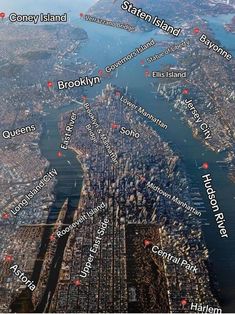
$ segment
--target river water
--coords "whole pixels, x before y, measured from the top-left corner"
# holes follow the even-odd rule
[[[61,208],[65,201],[68,200],[68,207],[63,224],[71,224],[73,221],[73,217],[74,211],[77,206],[79,201],[82,182],[82,170],[74,152],[69,150],[63,150],[62,158],[57,156],[57,152],[62,150],[59,149],[61,141],[60,135],[58,129],[58,122],[62,114],[75,108],[75,104],[71,104],[56,110],[52,109],[48,110],[47,115],[44,120],[43,132],[39,143],[42,155],[50,162],[50,168],[52,167],[56,169],[58,173],[57,178],[57,182],[54,193],[55,197],[55,201],[51,207],[47,221],[48,224],[55,223]],[[44,295],[35,312],[39,313],[48,311],[51,299],[55,290],[66,244],[69,234],[68,234],[58,239],[57,249],[52,262],[47,286]],[[44,257],[50,240],[50,236],[52,231],[52,227],[46,227],[42,239],[41,244],[31,279],[37,284],[38,281]],[[13,312],[32,312],[33,308],[30,301],[31,295],[27,287],[16,300],[12,304],[11,308]]]
[[[156,127],[157,132],[161,135],[164,140],[173,143],[173,147],[181,156],[192,183],[199,188],[206,206],[207,210],[203,216],[210,225],[204,227],[204,232],[206,243],[210,253],[210,259],[213,265],[221,291],[223,303],[223,311],[228,312],[235,312],[235,301],[234,297],[235,291],[235,214],[235,184],[228,180],[226,171],[219,167],[218,161],[223,160],[224,154],[218,154],[209,150],[202,144],[192,136],[191,131],[171,107],[165,100],[154,97],[152,86],[149,84],[155,79],[145,78],[144,73],[145,69],[140,65],[140,61],[145,58],[166,49],[157,44],[156,48],[152,48],[125,64],[119,67],[118,76],[114,75],[111,80],[112,84],[119,86],[128,86],[128,90],[145,109],[168,125],[167,131]],[[88,43],[81,49],[80,53],[82,57],[87,58],[97,64],[99,69],[103,69],[107,66],[115,62],[142,44],[153,38],[159,41],[173,39],[167,35],[156,35],[154,31],[142,34],[138,33],[131,33],[118,29],[80,20],[78,24],[87,31],[89,39]],[[201,176],[207,173],[211,174],[213,187],[216,192],[216,197],[221,210],[224,214],[226,220],[225,224],[230,238],[221,238],[217,226],[214,215],[210,207],[204,185]],[[233,34],[225,32],[222,23],[230,21],[231,15],[222,15],[218,17],[206,17],[209,25],[215,33],[215,37],[234,55],[235,42]],[[170,56],[166,56],[158,62],[150,63],[149,70],[159,70],[160,66],[166,63],[176,64],[174,58]],[[100,93],[101,86],[96,86],[88,91],[88,97]],[[206,172],[201,170],[196,167],[196,162],[199,166],[205,161],[209,163],[209,168]],[[104,84],[110,82],[104,80]]]
[[[59,149],[61,141],[60,135],[58,129],[58,122],[62,114],[72,109],[75,105],[71,105],[55,110],[53,109],[49,110],[48,115],[45,120],[43,128],[43,132],[40,143],[41,151],[44,157],[46,157],[49,161],[51,166],[57,169],[58,173],[58,180],[55,189],[55,200],[50,210],[47,223],[55,223],[61,208],[65,201],[68,200],[68,207],[65,218],[63,222],[65,224],[71,224],[73,221],[73,217],[74,211],[77,207],[79,201],[82,182],[82,170],[74,152],[69,150],[62,150],[62,158],[57,156],[57,152],[61,150]],[[67,242],[68,234],[58,240],[57,249],[53,260],[46,290],[41,302],[36,309],[36,312],[43,312],[49,308],[45,305],[49,305],[55,289],[63,257],[64,250]],[[43,259],[49,240],[50,228],[47,228],[44,234],[44,238],[40,249],[39,258]],[[40,272],[42,264],[39,260],[35,265],[34,272],[32,278],[37,282]],[[50,295],[49,302],[47,303],[48,299],[48,295]]]
[[[109,81],[103,80],[102,84],[87,89],[88,98],[93,97],[101,92],[102,87],[109,82],[121,87],[128,86],[129,91],[145,109],[168,125],[168,130],[156,129],[163,139],[173,143],[172,148],[180,153],[188,174],[194,186],[199,187],[208,210],[203,216],[209,224],[204,229],[204,235],[220,288],[222,293],[223,305],[223,312],[235,312],[235,302],[234,298],[235,288],[235,223],[235,198],[235,185],[228,180],[225,171],[215,162],[222,159],[223,155],[212,152],[197,140],[192,137],[191,131],[180,118],[168,103],[161,99],[156,99],[151,85],[153,79],[144,77],[145,68],[140,65],[140,60],[157,52],[165,49],[157,45],[119,68],[118,76],[113,76]],[[50,165],[58,170],[58,181],[55,191],[56,200],[51,209],[48,221],[54,222],[63,203],[68,197],[69,201],[69,209],[65,220],[70,224],[73,212],[78,203],[82,179],[80,165],[76,159],[75,153],[67,150],[62,158],[58,158],[56,154],[61,140],[58,132],[57,125],[60,115],[64,112],[72,109],[75,105],[69,105],[61,110],[52,110],[45,118],[44,130],[40,142],[40,147],[43,155],[50,161]],[[116,61],[152,38],[158,40],[173,39],[165,35],[157,35],[153,32],[144,34],[130,33],[126,31],[77,19],[76,23],[87,31],[89,39],[80,51],[80,56],[96,63],[97,69],[102,69]],[[209,170],[206,172],[211,174],[213,187],[216,192],[216,197],[221,210],[225,216],[229,238],[220,238],[214,216],[210,208],[202,181],[201,175],[206,173],[196,167],[205,161],[209,162]],[[66,235],[58,246],[60,250],[56,252],[53,262],[53,270],[50,274],[50,281],[42,301],[37,309],[37,312],[46,311],[49,291],[53,296],[61,263],[63,251],[67,240]],[[229,41],[223,42],[223,28],[216,22],[216,18],[209,18],[209,23],[213,29],[216,28],[216,36],[227,48],[234,49],[229,46]],[[148,70],[158,70],[161,64],[168,63],[175,64],[175,59],[170,56],[166,56],[156,63],[152,63]],[[43,258],[48,242],[49,229],[44,235],[39,255]],[[41,264],[37,262],[32,279],[37,280]],[[14,310],[19,307],[13,307]]]

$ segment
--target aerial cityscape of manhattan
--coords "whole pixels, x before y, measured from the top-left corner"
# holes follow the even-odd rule
[[[0,151],[1,155],[0,172],[0,313],[235,313],[235,47],[235,0],[20,0],[16,1],[0,0],[0,7]]]

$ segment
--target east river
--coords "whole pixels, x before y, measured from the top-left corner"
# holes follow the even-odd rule
[[[129,93],[134,96],[141,106],[168,125],[167,131],[156,127],[157,131],[165,141],[170,142],[173,150],[181,156],[191,182],[199,188],[207,209],[203,216],[207,223],[203,230],[210,257],[221,291],[224,312],[235,312],[235,301],[234,297],[235,291],[235,210],[235,185],[227,179],[226,171],[220,167],[217,161],[221,161],[224,155],[215,153],[209,150],[197,140],[193,138],[191,131],[175,112],[172,106],[162,99],[156,98],[150,83],[155,79],[145,78],[144,74],[145,68],[140,65],[140,61],[145,58],[165,49],[158,42],[156,48],[152,48],[120,67],[110,80],[103,80],[102,84],[87,89],[88,99],[100,93],[102,88],[109,82],[121,87],[128,86]],[[73,106],[69,105],[66,109],[52,112],[45,117],[44,131],[41,138],[40,145],[42,153],[49,161],[52,167],[56,168],[59,174],[55,192],[56,200],[50,211],[49,221],[54,222],[65,199],[69,198],[69,209],[66,218],[66,222],[71,222],[74,209],[78,203],[82,179],[82,174],[80,165],[76,158],[75,153],[68,150],[63,158],[58,158],[56,154],[58,150],[60,139],[57,126],[61,111],[71,110]],[[89,39],[80,51],[80,56],[99,65],[97,71],[115,62],[136,48],[153,38],[158,41],[167,40],[174,41],[170,35],[159,35],[154,31],[150,33],[130,33],[126,31],[81,20],[77,18],[79,25],[87,31]],[[210,207],[201,176],[205,173],[195,165],[200,165],[205,161],[209,163],[209,168],[207,172],[211,174],[213,185],[218,203],[226,219],[225,223],[229,238],[221,238],[212,211]],[[56,252],[45,295],[36,312],[48,311],[48,307],[56,285],[65,245],[67,240],[66,235],[60,241]],[[209,24],[215,31],[215,35],[228,50],[233,53],[235,47],[230,45],[231,41],[225,40],[226,36],[235,38],[232,34],[225,33],[221,24],[216,23],[218,18],[208,18]],[[174,57],[166,56],[158,62],[153,62],[148,70],[158,70],[162,64],[175,63]],[[48,233],[45,232],[40,251],[42,257],[45,252],[48,242]],[[37,280],[42,262],[37,262],[33,276],[33,279]]]
[[[43,131],[40,141],[41,154],[50,162],[50,166],[56,169],[58,173],[57,178],[57,182],[54,193],[55,195],[55,201],[51,207],[47,222],[48,224],[55,223],[61,208],[65,201],[68,200],[68,208],[64,222],[66,224],[71,224],[73,221],[74,210],[78,205],[82,183],[82,170],[74,152],[69,150],[63,150],[63,156],[58,158],[57,154],[60,146],[61,140],[58,128],[58,122],[62,114],[67,111],[77,107],[77,105],[71,104],[57,110],[49,110],[47,115],[44,120]],[[68,234],[59,239],[56,252],[52,262],[48,283],[46,287],[45,293],[35,312],[39,313],[48,311],[51,299],[55,290],[62,261],[65,246],[67,242]],[[44,257],[50,240],[49,237],[51,233],[51,227],[47,227],[44,232],[38,257],[33,271],[32,279],[35,283],[38,281]],[[33,311],[32,303],[30,304],[31,293],[26,288],[13,304],[11,309],[15,312],[29,312]]]

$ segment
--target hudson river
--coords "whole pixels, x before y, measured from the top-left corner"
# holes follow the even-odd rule
[[[145,78],[144,74],[145,68],[140,65],[140,61],[158,52],[165,50],[167,48],[161,48],[161,44],[157,43],[156,48],[151,48],[134,59],[119,67],[118,74],[114,73],[111,83],[123,87],[128,86],[129,93],[136,98],[137,102],[148,111],[168,125],[167,131],[154,127],[164,140],[172,143],[172,148],[179,153],[185,165],[186,170],[193,185],[199,188],[206,206],[206,212],[202,216],[209,224],[203,228],[204,234],[210,257],[221,291],[224,312],[235,312],[235,280],[235,204],[235,185],[227,177],[226,171],[221,168],[217,162],[223,159],[224,154],[218,154],[209,150],[202,144],[192,136],[191,129],[183,122],[173,109],[173,104],[169,104],[164,100],[158,97],[156,100],[151,83],[156,79]],[[155,30],[149,33],[130,33],[126,31],[86,21],[79,20],[78,24],[85,29],[88,34],[89,39],[87,43],[80,51],[81,56],[90,60],[98,65],[97,71],[104,68],[108,65],[112,64],[138,47],[153,38],[158,42],[164,40],[170,40],[169,44],[175,42],[175,38],[169,35],[157,35]],[[228,232],[229,238],[221,238],[217,226],[214,215],[212,212],[201,176],[207,173],[211,174],[213,187],[216,192],[216,197],[221,210],[224,214],[226,227]],[[222,23],[230,21],[232,15],[222,15],[218,17],[207,17],[210,26],[214,32],[217,39],[234,55],[235,43],[235,36],[225,31],[223,27]],[[158,61],[150,64],[149,70],[159,70],[160,66],[165,63],[175,64],[174,58],[170,56],[166,56]],[[101,86],[94,86],[88,89],[88,98],[100,93]],[[204,162],[209,162],[209,168],[206,172],[199,169],[196,164],[200,166]],[[108,84],[108,80],[104,81],[103,85]],[[180,41],[184,40],[179,38]]]

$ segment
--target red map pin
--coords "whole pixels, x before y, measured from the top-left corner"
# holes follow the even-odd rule
[[[57,156],[60,157],[62,157],[62,153],[59,151],[58,153],[57,151]]]
[[[3,19],[5,17],[5,13],[4,12],[0,12],[0,17]]]
[[[139,62],[143,65],[145,62],[146,61],[142,60]]]
[[[48,81],[47,85],[50,89],[53,85],[54,84],[50,81]]]
[[[147,69],[145,72],[145,77],[151,76],[150,75],[150,73]]]
[[[80,14],[81,19],[84,15],[83,13],[80,13]]]
[[[181,305],[185,306],[187,304],[187,300],[185,298],[181,300]]]
[[[209,168],[209,164],[206,162],[205,161],[202,165],[202,168],[206,170]]]
[[[196,34],[200,32],[200,29],[197,27],[193,29],[193,33]]]
[[[78,279],[74,281],[74,283],[76,286],[80,286],[81,284],[80,280]]]
[[[102,76],[103,72],[103,70],[101,69],[98,71],[98,75]]]
[[[121,93],[118,91],[116,91],[115,95],[118,97],[120,97]]]
[[[10,215],[7,213],[3,213],[2,218],[4,219],[8,219]]]
[[[86,101],[87,97],[85,96],[81,96],[82,100],[85,101]]]
[[[50,237],[50,241],[54,241],[56,239],[54,235],[52,234]]]
[[[183,89],[182,92],[182,94],[189,94],[189,89]]]
[[[118,124],[112,123],[111,125],[112,129],[116,129],[120,126]]]
[[[9,262],[13,261],[13,256],[11,255],[6,255],[5,257],[5,261]]]
[[[145,249],[147,246],[148,246],[152,244],[153,243],[149,240],[145,239],[144,242]]]

